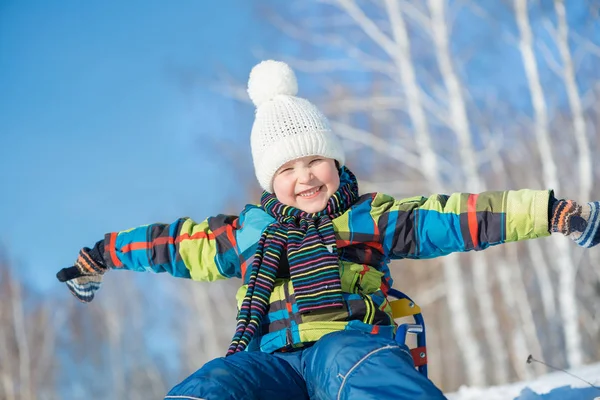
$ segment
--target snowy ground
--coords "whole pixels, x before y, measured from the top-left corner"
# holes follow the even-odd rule
[[[511,400],[515,399],[522,400],[587,400],[600,399],[600,363],[597,363],[570,370],[569,372],[587,381],[596,386],[596,389],[576,378],[564,372],[558,371],[539,377],[534,380],[514,383],[506,385],[484,388],[462,387],[455,393],[447,394],[448,400]]]

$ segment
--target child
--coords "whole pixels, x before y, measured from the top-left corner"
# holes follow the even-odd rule
[[[239,308],[236,330],[226,356],[213,360],[171,390],[166,399],[194,399],[443,399],[441,391],[415,370],[408,348],[393,341],[395,326],[386,294],[393,282],[387,265],[390,259],[436,257],[459,251],[481,250],[495,244],[547,236],[553,231],[571,236],[580,246],[591,247],[599,242],[599,202],[581,206],[571,201],[555,200],[551,191],[528,190],[445,195],[397,200],[380,193],[358,194],[357,180],[345,164],[343,149],[329,128],[328,121],[312,103],[296,96],[297,84],[293,71],[283,62],[267,61],[258,64],[251,73],[247,91],[257,108],[251,135],[251,147],[256,176],[264,191],[259,205],[247,205],[239,216],[218,215],[197,223],[185,217],[171,224],[154,224],[107,235],[92,248],[82,248],[74,267],[62,269],[57,275],[81,301],[91,302],[105,272],[110,269],[162,272],[206,282],[238,276],[244,282],[237,295]]]

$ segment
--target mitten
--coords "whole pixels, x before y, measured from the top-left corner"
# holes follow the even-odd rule
[[[588,248],[594,246],[600,242],[600,202],[592,202],[582,205],[570,200],[556,200],[552,203],[550,222],[550,231],[561,233],[572,238],[579,246]]]
[[[104,262],[103,254],[104,248],[104,242],[100,240],[92,249],[85,247],[79,251],[79,255],[73,266],[61,269],[56,275],[59,281],[65,282],[71,293],[81,301],[86,303],[92,301],[96,292],[99,290],[102,282],[102,275],[106,272],[107,268]]]

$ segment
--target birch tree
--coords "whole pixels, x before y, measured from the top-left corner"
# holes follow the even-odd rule
[[[539,76],[537,61],[533,49],[533,38],[528,13],[528,5],[526,0],[514,0],[515,14],[520,35],[519,46],[532,100],[535,117],[534,129],[541,158],[544,180],[544,187],[552,188],[560,194],[558,171],[552,149],[548,123],[547,107]],[[559,303],[563,324],[562,323],[566,344],[567,359],[570,366],[577,366],[581,364],[583,359],[580,328],[578,321],[577,303],[575,283],[576,271],[571,259],[571,244],[564,240],[555,240],[556,262],[559,273]]]
[[[49,329],[62,313],[51,313],[49,309],[50,302],[42,304],[25,305],[35,300],[12,272],[9,264],[4,255],[0,253],[0,361],[0,399],[26,400],[54,398],[56,383],[56,365],[51,354],[56,350],[53,330]]]
[[[565,85],[569,106],[572,114],[573,130],[577,143],[579,188],[578,199],[581,201],[585,201],[590,198],[593,182],[593,166],[591,160],[591,150],[588,141],[586,123],[581,102],[579,91],[575,77],[574,65],[569,44],[569,28],[567,23],[566,12],[564,1],[560,0],[555,0],[554,5],[557,21],[557,30],[554,36],[562,61],[563,66],[562,71],[562,78]]]
[[[447,94],[448,106],[452,131],[457,135],[462,170],[468,190],[474,193],[478,193],[486,189],[485,182],[480,178],[477,157],[477,151],[473,143],[472,133],[467,113],[466,101],[463,96],[463,87],[455,70],[449,47],[449,39],[451,35],[447,27],[446,21],[445,0],[428,0],[428,6],[431,19],[429,27],[435,46],[435,54]],[[488,346],[494,349],[502,348],[503,344],[498,319],[494,311],[492,293],[489,286],[489,267],[486,257],[481,253],[474,253],[472,257],[472,268],[474,280],[474,289],[477,294],[479,307]],[[493,360],[492,370],[495,375],[495,383],[501,383],[508,381],[508,365],[506,352],[494,351],[490,353]],[[506,283],[502,279],[500,283]]]

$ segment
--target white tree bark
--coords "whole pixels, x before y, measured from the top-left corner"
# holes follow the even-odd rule
[[[467,113],[466,106],[459,78],[455,71],[450,52],[449,43],[450,34],[446,22],[445,0],[429,0],[428,2],[431,18],[431,28],[432,38],[435,45],[437,63],[447,92],[451,126],[458,139],[459,144],[458,149],[462,166],[463,173],[466,179],[466,183],[469,191],[475,193],[485,191],[485,184],[480,178],[478,171],[477,153],[473,145],[472,135]]]
[[[437,155],[432,141],[428,123],[421,101],[421,92],[412,61],[410,42],[403,16],[399,8],[397,0],[384,0],[392,29],[395,50],[392,58],[397,65],[408,101],[408,113],[415,130],[418,151],[422,159],[421,165],[424,170],[424,174],[433,192],[440,192],[443,188],[437,163]],[[444,274],[447,287],[449,311],[452,315],[451,321],[456,341],[465,362],[464,366],[467,374],[468,383],[475,385],[486,385],[486,379],[481,347],[474,334],[473,323],[469,317],[465,281],[457,256],[444,257]]]
[[[535,116],[535,132],[543,169],[544,185],[555,190],[560,191],[557,168],[554,160],[550,143],[550,137],[548,127],[547,108],[542,87],[540,82],[537,63],[533,49],[533,38],[530,25],[526,0],[514,0],[516,18],[520,34],[519,47],[522,57],[532,99]],[[559,303],[563,329],[565,338],[568,366],[576,366],[581,364],[583,359],[581,334],[579,324],[575,286],[575,269],[570,254],[570,243],[564,238],[555,241],[555,246],[550,246],[556,253],[554,258],[559,272]]]
[[[533,315],[533,311],[521,271],[519,267],[520,263],[517,251],[513,244],[506,244],[504,250],[505,258],[501,259],[496,266],[500,289],[502,294],[503,302],[507,310],[513,310],[510,314],[511,320],[516,327],[512,334],[511,342],[515,350],[516,356],[510,357],[512,366],[520,379],[528,379],[532,377],[531,369],[527,369],[522,359],[524,352],[542,354],[542,349]],[[549,270],[543,261],[544,259],[539,241],[530,240],[526,243],[536,250],[530,252],[534,269],[540,287],[545,313],[545,321],[555,314],[554,290],[549,275]],[[491,165],[499,179],[499,186],[508,187],[507,168],[498,150],[492,142],[488,149]],[[541,374],[547,369],[541,364],[536,362],[532,369]]]
[[[213,334],[214,326],[219,324],[222,320],[223,310],[219,310],[219,305],[224,303],[219,299],[215,299],[208,287],[192,287],[189,293],[194,304],[193,308],[203,313],[198,327],[202,334],[202,341],[201,348],[203,353],[206,357],[211,358],[222,356],[224,350],[219,345],[216,335]],[[218,304],[215,308],[213,304]]]
[[[57,352],[56,343],[57,332],[64,327],[65,313],[64,309],[54,310],[45,305],[43,317],[43,322],[35,328],[39,330],[39,335],[43,337],[36,353],[36,360],[33,371],[33,376],[36,377],[36,388],[40,383],[42,377],[48,376],[53,367],[55,353]]]
[[[407,110],[414,130],[418,151],[422,159],[420,165],[432,191],[441,192],[444,186],[441,181],[436,152],[434,148],[428,123],[421,98],[421,89],[418,83],[414,66],[412,62],[410,41],[402,14],[398,6],[398,0],[384,0],[390,21],[394,40],[392,58],[397,67],[407,99]]]
[[[517,251],[513,243],[505,246],[505,254],[508,256],[498,264],[498,275],[501,282],[500,286],[503,298],[508,310],[515,314],[513,320],[517,322],[517,326],[512,333],[512,342],[515,348],[512,365],[517,373],[519,379],[526,380],[533,378],[532,370],[522,361],[527,354],[542,354],[542,349],[540,344],[539,337],[534,319],[533,311],[519,266]],[[539,374],[545,370],[543,365],[536,362],[533,367]]]
[[[543,253],[542,245],[537,240],[532,240],[527,242],[529,253],[531,257],[531,266],[534,270],[540,289],[540,294],[545,318],[548,320],[552,319],[556,312],[555,291],[550,275]]]
[[[395,42],[398,49],[395,60],[397,64],[408,99],[409,114],[417,135],[417,144],[422,160],[421,165],[426,168],[425,175],[431,186],[431,191],[438,192],[443,188],[437,163],[437,155],[433,146],[428,124],[420,99],[420,91],[411,57],[410,42],[403,16],[396,0],[385,0]],[[475,339],[473,322],[468,314],[467,293],[465,285],[465,279],[457,256],[451,256],[443,258],[444,274],[447,287],[449,311],[452,315],[451,321],[457,344],[463,357],[468,383],[475,385],[485,385],[487,381],[480,343]],[[460,105],[451,111],[460,113]]]
[[[437,157],[433,148],[429,127],[421,99],[421,90],[417,82],[415,70],[411,62],[410,49],[410,44],[404,21],[400,13],[397,2],[393,0],[386,0],[386,5],[390,19],[394,40],[381,31],[375,22],[369,19],[353,0],[338,0],[339,7],[348,14],[364,32],[370,38],[385,51],[395,64],[407,97],[407,111],[415,132],[415,139],[421,159],[421,164],[422,171],[434,192],[439,192],[442,188],[439,176]]]
[[[362,130],[351,126],[342,122],[331,120],[331,126],[335,133],[344,139],[361,144],[362,145],[397,161],[406,168],[414,169],[415,167],[420,165],[420,158],[408,151],[402,146],[391,144],[387,141]]]
[[[2,385],[3,390],[0,392],[6,400],[15,400],[16,398],[15,385],[10,376],[6,373],[2,373],[1,379]]]
[[[502,349],[505,347],[502,337],[502,330],[500,326],[494,306],[494,301],[492,295],[492,290],[489,277],[490,267],[484,254],[476,251],[475,253],[470,255],[472,258],[471,267],[473,274],[473,289],[476,294],[476,302],[479,308],[481,321],[489,348],[494,349]],[[493,383],[498,384],[509,382],[509,377],[508,352],[492,350],[490,354],[492,361]],[[501,265],[494,265],[494,269],[500,274],[505,266]]]
[[[123,332],[122,325],[125,314],[120,311],[124,308],[118,304],[116,300],[111,301],[107,300],[107,304],[102,311],[107,332],[107,339],[109,346],[109,355],[112,377],[111,390],[115,398],[126,397],[126,391],[123,361],[122,356],[123,352],[122,339]],[[124,301],[121,297],[120,301]]]
[[[551,237],[554,242],[552,247],[558,251],[557,266],[559,273],[559,281],[558,300],[565,338],[568,367],[575,367],[583,364],[583,349],[578,310],[576,283],[576,267],[573,262],[571,255],[571,246],[575,245],[566,237]]]
[[[32,393],[31,371],[31,359],[30,355],[27,331],[25,324],[25,320],[20,283],[13,279],[11,283],[13,326],[18,353],[19,371],[19,391],[22,399],[26,400],[33,399]]]
[[[466,301],[466,292],[465,281],[457,255],[450,255],[444,258],[443,263],[444,275],[446,286],[448,308],[451,315],[450,319],[457,346],[461,354],[464,364],[465,371],[467,376],[468,384],[476,386],[485,386],[487,381],[485,374],[485,364],[483,361],[481,346],[474,334],[474,327],[468,311],[468,305]]]
[[[555,40],[561,56],[563,64],[563,80],[566,88],[567,96],[573,119],[574,134],[576,139],[578,152],[577,159],[580,186],[579,191],[579,201],[589,201],[593,183],[593,167],[591,159],[591,152],[587,137],[586,125],[580,96],[575,77],[573,62],[569,45],[569,29],[566,18],[566,10],[563,0],[555,0],[554,3],[557,17],[558,29]]]
[[[0,364],[0,398],[5,398],[8,400],[14,400],[16,395],[15,389],[14,376],[12,369],[17,362],[13,357],[10,350],[9,342],[10,338],[8,329],[0,329],[0,360],[4,360]],[[9,293],[8,299],[0,298],[0,304],[5,307],[0,306],[0,326],[4,327],[12,325],[12,305],[11,294]],[[9,290],[0,291],[0,293],[10,292],[10,284],[2,285]],[[2,274],[2,260],[0,260],[0,278],[3,278]],[[4,283],[2,279],[0,279],[0,284]]]
[[[514,0],[515,12],[518,27],[520,35],[519,40],[519,46],[528,83],[535,116],[535,125],[534,129],[542,164],[544,185],[557,191],[560,191],[557,168],[553,155],[550,136],[548,128],[547,108],[543,90],[539,78],[538,67],[533,48],[533,37],[529,20],[527,0]]]
[[[188,318],[188,324],[180,339],[186,352],[182,352],[181,364],[184,369],[192,371],[197,369],[204,362],[224,355],[235,328],[235,322],[237,306],[234,300],[232,300],[236,285],[234,281],[228,282],[192,282],[172,284],[169,291],[175,302],[188,308],[185,312],[198,317]]]
[[[468,191],[478,193],[485,190],[485,184],[480,177],[478,172],[477,153],[473,145],[473,139],[467,114],[466,105],[462,91],[460,81],[454,69],[449,47],[449,41],[450,33],[447,26],[446,19],[445,0],[429,0],[428,4],[431,17],[431,28],[432,38],[435,45],[437,62],[446,88],[451,119],[451,128],[458,138],[460,163],[467,185]],[[488,345],[491,349],[498,349],[503,347],[503,343],[496,312],[494,310],[494,302],[489,285],[489,276],[491,272],[485,256],[480,253],[474,253],[471,260],[474,282],[474,290],[477,294],[477,303],[480,309],[481,319]],[[491,354],[495,383],[505,383],[509,380],[508,360],[506,352],[494,351]]]

